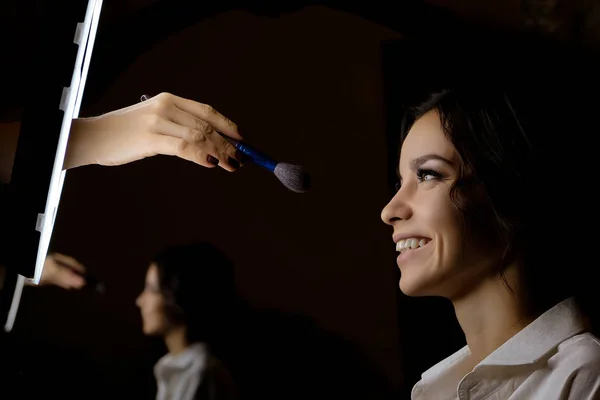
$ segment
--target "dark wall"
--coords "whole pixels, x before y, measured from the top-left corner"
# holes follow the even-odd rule
[[[251,356],[256,368],[281,375],[265,375],[253,387],[272,384],[271,393],[281,393],[285,384],[304,384],[307,393],[324,380],[338,385],[339,393],[357,394],[362,384],[387,395],[396,393],[402,383],[396,309],[397,278],[391,234],[378,217],[388,198],[388,163],[383,108],[380,42],[400,36],[386,28],[354,16],[322,8],[310,8],[278,18],[260,17],[240,10],[217,15],[168,37],[140,57],[105,90],[99,100],[82,111],[82,115],[95,115],[138,102],[141,94],[167,91],[212,105],[238,123],[246,140],[279,159],[304,164],[313,174],[313,190],[301,196],[288,191],[271,174],[250,165],[233,175],[221,170],[207,170],[181,160],[159,157],[116,168],[89,167],[68,172],[51,248],[77,257],[107,283],[106,296],[41,288],[26,290],[14,332],[20,338],[35,338],[46,352],[31,356],[44,366],[54,366],[56,352],[69,362],[60,374],[83,379],[98,390],[131,390],[144,382],[153,384],[147,373],[162,348],[141,336],[140,316],[133,301],[141,290],[146,269],[153,254],[165,245],[202,239],[213,241],[227,252],[236,263],[238,289],[254,308],[274,310],[256,317],[256,325],[240,336],[245,348],[259,344],[244,356]],[[99,79],[100,65],[110,64],[110,59],[96,59],[89,80]],[[59,391],[77,391],[76,386],[66,386]]]

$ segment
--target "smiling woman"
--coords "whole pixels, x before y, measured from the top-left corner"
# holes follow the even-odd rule
[[[426,100],[408,112],[403,123],[398,171],[399,181],[397,193],[382,212],[382,220],[394,228],[393,238],[399,255],[397,261],[401,273],[400,290],[410,296],[440,296],[451,300],[468,345],[425,372],[411,393],[414,399],[442,398],[501,399],[596,399],[600,394],[600,341],[590,333],[583,314],[574,301],[572,288],[562,276],[553,275],[565,260],[548,251],[548,244],[556,234],[558,224],[541,211],[540,204],[551,198],[556,202],[555,190],[538,170],[543,163],[534,138],[536,129],[524,123],[505,91],[498,88],[475,89],[463,86],[432,92]]]

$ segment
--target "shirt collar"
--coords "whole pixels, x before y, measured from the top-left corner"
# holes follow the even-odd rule
[[[207,356],[207,347],[202,343],[194,343],[186,348],[182,353],[175,355],[167,354],[158,361],[155,366],[155,374],[160,375],[162,371],[170,370],[185,370],[198,363],[202,364]]]
[[[586,330],[583,317],[577,306],[575,299],[571,297],[559,303],[544,313],[522,330],[515,335],[482,361],[479,365],[521,365],[535,363],[552,351],[562,342]]]
[[[575,299],[571,297],[559,303],[541,315],[535,320],[507,341],[482,361],[478,366],[490,365],[514,366],[535,363],[552,351],[563,341],[586,330],[583,317],[576,304]],[[470,349],[466,346],[432,367],[422,374],[423,380],[434,379],[449,370],[455,365],[470,355]]]

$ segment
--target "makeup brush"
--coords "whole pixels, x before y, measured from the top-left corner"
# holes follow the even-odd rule
[[[306,172],[302,166],[283,162],[277,162],[270,157],[256,149],[241,141],[236,140],[221,134],[224,137],[240,152],[248,157],[254,163],[272,172],[288,189],[297,193],[305,193],[310,187],[310,175]]]
[[[272,172],[288,189],[297,193],[304,193],[310,188],[311,180],[310,175],[306,172],[302,166],[283,162],[277,162],[270,157],[246,144],[245,142],[238,141],[219,132],[226,139],[239,151],[250,159],[254,163]],[[145,94],[140,97],[141,102],[148,100],[151,97]]]

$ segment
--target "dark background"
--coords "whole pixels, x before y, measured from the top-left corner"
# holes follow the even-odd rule
[[[420,373],[464,344],[449,304],[433,299],[409,299],[399,293],[391,231],[378,218],[392,191],[397,152],[395,116],[411,93],[437,71],[457,69],[451,56],[454,50],[495,48],[506,49],[531,38],[544,38],[542,47],[551,45],[552,63],[565,61],[591,70],[579,54],[595,55],[598,9],[587,2],[499,1],[404,1],[395,3],[361,2],[354,6],[333,2],[288,2],[285,7],[273,2],[222,2],[217,5],[188,1],[115,0],[105,1],[81,113],[85,116],[98,115],[139,101],[140,95],[167,91],[214,106],[236,122],[248,142],[279,159],[304,164],[313,176],[313,190],[300,196],[286,190],[273,176],[249,164],[234,175],[221,170],[207,170],[181,160],[158,157],[115,168],[87,167],[68,172],[51,249],[76,257],[107,284],[106,296],[48,288],[26,289],[11,340],[21,353],[15,365],[27,393],[66,398],[152,398],[154,387],[151,367],[164,350],[159,342],[143,337],[135,298],[142,289],[145,271],[153,254],[165,246],[195,240],[210,240],[226,251],[236,264],[239,293],[254,311],[238,329],[231,350],[244,386],[255,398],[407,398]],[[10,1],[2,3],[2,119],[19,118],[30,42],[36,40],[39,3]],[[516,51],[507,63],[517,72],[523,60]]]

